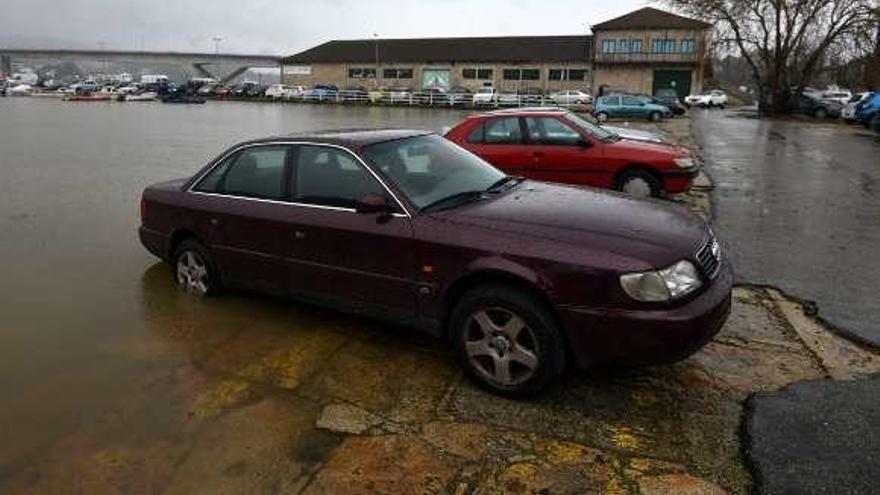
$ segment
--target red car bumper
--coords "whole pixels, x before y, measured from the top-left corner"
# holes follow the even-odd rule
[[[699,173],[699,168],[693,168],[695,169],[689,170],[662,172],[663,184],[663,189],[670,194],[677,194],[685,192],[689,190],[694,180]]]
[[[729,262],[725,260],[718,275],[709,288],[692,300],[679,307],[653,310],[606,310],[584,307],[568,307],[560,309],[560,317],[567,332],[576,363],[582,368],[602,364],[646,365],[669,363],[684,359],[699,350],[720,331],[730,312],[733,275]]]

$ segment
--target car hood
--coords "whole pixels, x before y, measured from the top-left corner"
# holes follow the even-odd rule
[[[613,126],[603,126],[604,129],[626,139],[651,142],[660,143],[665,143],[664,139],[660,134],[648,131],[644,131],[630,128]]]
[[[606,153],[625,153],[629,156],[645,156],[652,155],[657,158],[660,155],[667,155],[671,161],[676,157],[688,154],[684,148],[671,143],[642,140],[637,138],[630,138],[622,135],[623,139],[606,144]]]
[[[531,237],[534,242],[550,241],[584,248],[584,252],[612,253],[629,262],[620,268],[639,270],[666,266],[684,258],[692,257],[707,234],[708,227],[705,222],[682,207],[657,200],[641,200],[610,191],[531,181],[526,181],[513,190],[496,197],[434,214],[438,219],[510,234],[518,238]]]

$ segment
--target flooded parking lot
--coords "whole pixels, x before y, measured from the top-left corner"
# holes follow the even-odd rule
[[[202,106],[83,104],[8,98],[0,101],[0,379],[4,393],[0,402],[0,493],[357,493],[390,492],[511,493],[747,493],[752,481],[740,457],[740,424],[743,402],[751,392],[775,390],[798,380],[845,377],[880,370],[878,358],[819,330],[806,341],[782,311],[794,303],[763,289],[737,289],[732,317],[718,338],[696,356],[676,365],[642,370],[571,373],[538,400],[515,402],[488,395],[464,380],[453,355],[438,341],[403,328],[256,295],[234,293],[207,300],[194,299],[175,289],[167,268],[143,250],[136,239],[139,191],[148,183],[188,175],[228,144],[250,137],[330,127],[391,126],[439,129],[461,117],[461,112],[409,109],[212,103]]]

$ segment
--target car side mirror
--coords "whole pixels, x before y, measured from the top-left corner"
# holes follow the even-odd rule
[[[579,148],[584,148],[582,149],[590,148],[593,144],[588,140],[582,138],[576,143]]]
[[[357,199],[355,209],[358,214],[374,214],[387,215],[392,211],[386,197],[373,193],[367,193]]]

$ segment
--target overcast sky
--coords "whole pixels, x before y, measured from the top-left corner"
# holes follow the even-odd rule
[[[381,37],[414,37],[577,34],[586,32],[586,26],[603,21],[654,2],[642,0],[440,0],[423,1],[378,0],[0,0],[0,47],[52,48],[131,49],[184,51],[214,51],[213,37],[221,36],[220,49],[224,52],[245,53],[290,54],[332,39],[371,38],[375,32]]]

